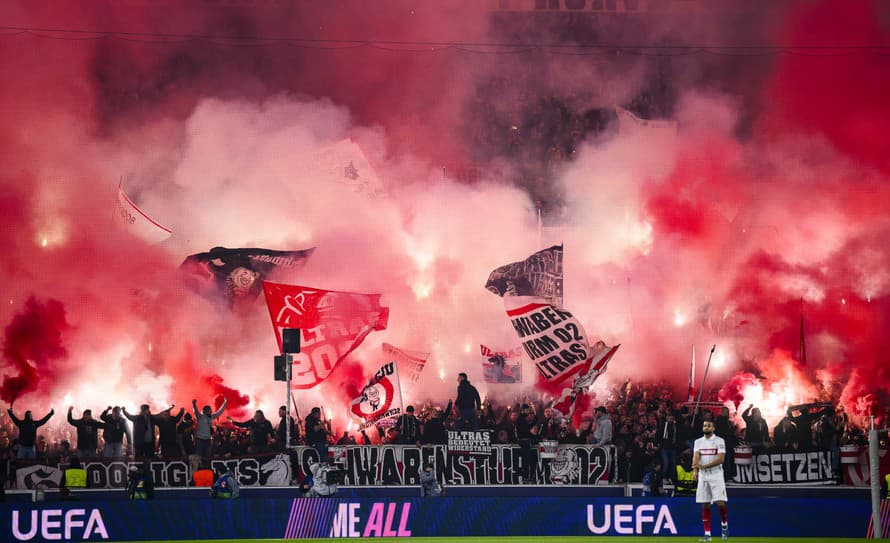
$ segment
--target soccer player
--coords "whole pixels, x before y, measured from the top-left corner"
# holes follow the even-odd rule
[[[694,441],[693,476],[697,481],[696,502],[702,504],[702,518],[705,536],[698,541],[705,542],[711,541],[711,504],[716,502],[720,514],[723,540],[728,539],[728,517],[726,488],[724,479],[723,466],[726,450],[725,441],[714,433],[714,423],[707,419],[703,423],[703,436]]]

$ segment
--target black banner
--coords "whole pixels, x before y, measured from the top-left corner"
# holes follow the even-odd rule
[[[753,455],[751,464],[743,464],[735,463],[736,471],[734,481],[738,483],[756,484],[761,483],[823,483],[828,484],[834,482],[829,451],[813,451],[809,452],[790,452]]]
[[[491,430],[467,431],[458,431],[448,430],[448,448],[450,454],[467,454],[486,455],[491,453]]]
[[[614,448],[585,445],[560,445],[554,458],[540,458],[537,449],[524,449],[515,445],[493,445],[488,454],[450,454],[447,445],[412,446],[408,445],[384,445],[380,446],[350,446],[341,448],[346,452],[331,460],[343,476],[343,485],[359,487],[390,485],[419,485],[422,465],[430,461],[447,486],[539,484],[583,486],[609,483]],[[310,473],[310,466],[318,461],[318,451],[309,447],[298,447],[287,452],[269,455],[212,460],[211,469],[224,465],[233,473],[242,487],[271,486],[286,486]],[[82,462],[87,474],[88,488],[126,488],[130,466],[143,464],[135,461],[106,461],[97,459]],[[149,467],[156,487],[184,487],[190,484],[192,472],[198,468],[198,460],[149,461]],[[20,487],[32,489],[38,484],[47,487],[58,486],[42,479],[58,479],[56,467],[36,466]],[[519,480],[527,461],[532,464],[531,477]]]

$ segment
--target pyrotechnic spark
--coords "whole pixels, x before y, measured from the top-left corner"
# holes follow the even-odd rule
[[[428,298],[430,295],[432,290],[432,286],[427,279],[423,278],[419,278],[414,281],[411,287],[417,299],[420,300]]]
[[[674,313],[673,322],[675,326],[680,327],[684,326],[686,324],[687,320],[686,316],[681,312],[679,310],[675,310]]]

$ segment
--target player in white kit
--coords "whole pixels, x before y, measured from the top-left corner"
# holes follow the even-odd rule
[[[714,434],[714,423],[706,419],[703,423],[703,436],[694,441],[693,476],[697,481],[696,502],[702,504],[702,518],[705,534],[699,541],[711,541],[711,504],[716,503],[721,517],[722,539],[728,539],[728,516],[726,487],[724,477],[723,466],[726,450],[725,442],[722,438]]]

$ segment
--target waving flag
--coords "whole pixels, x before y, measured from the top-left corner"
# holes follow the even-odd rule
[[[263,281],[263,288],[279,348],[282,349],[282,330],[286,328],[296,328],[301,330],[301,353],[293,355],[292,386],[299,389],[312,388],[326,378],[340,361],[359,346],[366,336],[373,331],[387,329],[389,308],[380,306],[380,294],[361,294],[274,283]]]
[[[481,353],[483,360],[482,364],[483,368],[483,374],[485,382],[495,384],[510,384],[522,382],[521,363],[524,351],[520,348],[516,348],[509,351],[494,351],[484,345],[480,345]]]
[[[260,293],[262,281],[276,270],[295,270],[301,268],[315,248],[295,251],[278,251],[259,248],[240,248],[230,249],[222,247],[216,247],[207,252],[194,254],[187,257],[180,266],[180,270],[189,284],[199,292],[206,295],[223,295],[231,301],[240,298],[255,298]]]
[[[346,139],[319,149],[305,165],[301,175],[318,183],[339,184],[350,188],[357,193],[362,193],[370,197],[378,196],[383,193],[383,185],[363,151],[360,145],[352,139]]]
[[[486,289],[501,297],[510,296],[531,296],[545,298],[558,307],[562,307],[563,295],[563,245],[555,245],[549,248],[535,253],[525,260],[504,265],[492,271],[485,285]]]
[[[394,421],[403,414],[403,406],[399,376],[398,366],[395,362],[391,361],[381,366],[361,390],[361,394],[352,401],[350,407],[350,416],[358,422],[360,431],[375,425],[392,426]]]
[[[554,401],[553,408],[569,417],[574,415],[578,400],[586,395],[587,391],[601,374],[605,372],[608,363],[621,345],[610,347],[599,340],[591,349],[592,353],[591,359],[585,364],[585,368],[572,380],[570,386],[565,386]],[[573,421],[577,427],[579,421]]]
[[[508,317],[520,340],[521,346],[526,355],[534,364],[541,376],[538,386],[556,395],[557,399],[554,407],[566,416],[573,416],[578,400],[604,371],[619,346],[609,347],[600,340],[591,344],[581,323],[568,311],[550,301],[562,295],[562,246],[555,246],[534,254],[526,260],[500,267],[491,273],[485,287],[503,298]]]
[[[406,373],[406,379],[411,383],[417,382],[430,354],[430,353],[415,351],[409,351],[398,348],[388,343],[383,343],[382,350],[389,358],[397,363],[398,367],[402,368],[403,373]]]
[[[132,201],[124,192],[120,185],[118,191],[117,198],[115,202],[115,217],[122,222],[131,233],[150,244],[157,244],[169,238],[172,234],[172,230],[162,225],[150,217],[136,205]]]

